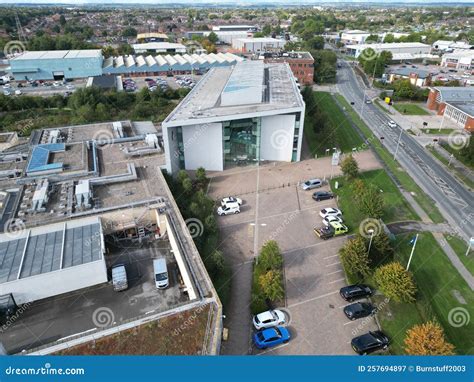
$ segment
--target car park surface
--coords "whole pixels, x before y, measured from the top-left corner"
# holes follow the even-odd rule
[[[219,204],[223,197],[230,195],[244,199],[240,214],[218,218],[221,240],[218,246],[232,267],[232,286],[230,299],[223,325],[229,329],[229,339],[222,343],[222,354],[354,354],[349,342],[353,337],[367,330],[377,330],[377,325],[372,317],[363,320],[349,321],[342,310],[347,304],[339,295],[339,289],[346,285],[343,269],[339,260],[338,251],[345,242],[346,237],[337,237],[327,241],[318,240],[312,231],[315,225],[321,226],[320,209],[328,207],[337,207],[335,198],[315,204],[311,192],[303,191],[296,180],[308,178],[306,172],[323,178],[324,172],[330,173],[330,159],[323,158],[289,165],[263,166],[260,170],[260,192],[258,198],[258,214],[256,207],[256,193],[251,191],[256,184],[256,168],[244,168],[211,175],[209,194]],[[282,305],[273,307],[283,311],[288,318],[287,323],[292,337],[291,342],[261,351],[255,348],[252,343],[253,326],[250,311],[250,293],[255,244],[254,239],[256,212],[258,229],[257,251],[267,240],[274,239],[279,243],[284,260],[284,274],[286,297]],[[363,158],[369,153],[364,153],[359,162],[363,166]],[[330,190],[326,184],[321,190]],[[314,172],[315,168],[319,168],[320,174]],[[288,180],[294,183],[288,187]],[[329,164],[325,170],[324,163]]]

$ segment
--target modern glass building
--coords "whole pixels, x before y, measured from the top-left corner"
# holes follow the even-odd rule
[[[243,61],[232,67],[215,68],[205,75],[199,83],[165,120],[162,125],[168,172],[175,172],[181,169],[193,170],[202,167],[210,171],[221,171],[227,168],[255,164],[260,161],[299,161],[300,157],[305,106],[290,67],[286,63],[266,64],[261,61]]]

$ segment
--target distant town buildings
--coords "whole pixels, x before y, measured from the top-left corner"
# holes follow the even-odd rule
[[[314,59],[309,52],[286,52],[288,53],[264,54],[264,62],[269,63],[278,63],[285,62],[289,64],[292,71],[294,75],[298,80],[301,85],[312,85],[314,81]]]
[[[401,60],[416,59],[429,58],[433,57],[431,54],[431,46],[423,43],[415,42],[412,43],[409,42],[405,43],[379,43],[369,44],[347,45],[346,50],[347,54],[351,55],[358,58],[363,51],[368,48],[373,49],[376,53],[380,53],[383,51],[387,51],[392,53],[393,60]]]
[[[232,45],[233,48],[242,52],[243,53],[256,53],[268,51],[273,51],[282,50],[284,47],[287,41],[273,38],[262,37],[260,38],[240,38],[233,40]]]
[[[162,33],[150,32],[148,33],[138,33],[137,36],[137,42],[140,43],[161,42],[165,42],[169,40],[169,38],[166,34]]]
[[[391,70],[388,76],[387,82],[390,83],[394,82],[395,80],[404,79],[409,79],[410,83],[415,86],[420,87],[428,86],[431,84],[432,76],[430,72],[426,70],[414,68],[396,68],[398,69]]]
[[[178,43],[158,42],[146,42],[148,43],[133,44],[132,47],[136,54],[151,53],[170,53],[174,54],[179,53],[186,53],[186,47],[183,45]]]
[[[474,50],[458,49],[450,53],[446,53],[442,56],[441,65],[449,68],[469,70],[474,69]]]

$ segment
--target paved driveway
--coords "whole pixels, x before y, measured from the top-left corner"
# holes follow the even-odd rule
[[[282,184],[279,188],[266,187],[258,195],[258,215],[257,211],[257,196],[254,191],[241,195],[244,201],[240,214],[229,216],[218,217],[221,234],[221,241],[219,246],[232,266],[233,273],[230,303],[225,309],[224,326],[229,329],[229,338],[222,346],[222,354],[353,354],[349,344],[353,331],[360,323],[348,321],[341,310],[345,304],[338,294],[339,288],[345,285],[344,275],[337,254],[346,238],[338,238],[322,241],[313,234],[313,227],[322,225],[319,210],[325,207],[336,206],[335,201],[316,202],[311,199],[312,191],[303,191],[290,182],[290,186]],[[287,344],[272,350],[260,352],[253,348],[251,344],[252,327],[251,323],[250,302],[255,231],[257,231],[257,249],[261,247],[266,240],[274,239],[278,242],[284,255],[284,267],[287,299],[284,308],[290,319],[289,325],[293,339]],[[249,189],[256,180],[255,170],[246,169],[234,174],[222,174],[211,182],[210,195],[217,198],[223,195],[235,194],[232,190],[236,185]],[[304,178],[297,171],[314,174],[326,170],[314,166],[318,161],[312,160],[311,163],[300,163],[298,169],[288,164],[282,168],[271,169],[274,173],[278,171],[277,180],[282,179]],[[261,175],[260,184],[270,184],[270,174]],[[371,318],[361,333],[377,327]]]

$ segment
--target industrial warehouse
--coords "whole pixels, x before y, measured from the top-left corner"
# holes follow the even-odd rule
[[[256,163],[260,161],[299,161],[302,143],[305,106],[294,76],[287,63],[265,63],[259,60],[241,62],[232,67],[215,68],[208,72],[178,106],[162,123],[167,169],[171,174],[180,169],[194,170],[200,167],[215,171],[221,171],[232,166]]]
[[[110,74],[131,76],[164,75],[185,74],[193,71],[204,72],[214,67],[234,65],[244,59],[231,53],[191,54],[141,55],[132,55],[104,58],[100,49],[95,50],[43,51],[26,52],[10,60],[11,74],[17,81],[30,80],[56,80],[85,78]]]
[[[221,305],[194,243],[161,171],[166,165],[160,133],[151,122],[116,121],[112,122],[34,130],[27,145],[11,146],[0,154],[0,192],[0,283],[0,302],[2,325],[7,322],[9,330],[2,333],[2,346],[8,354],[50,354],[73,348],[99,338],[157,320],[175,313],[205,307],[209,312],[203,353],[216,354],[221,333]],[[168,285],[160,290],[156,284],[154,262],[158,259],[165,263]],[[113,317],[107,325],[101,325],[95,317],[105,308]],[[118,290],[113,270],[122,266],[125,282]],[[127,293],[117,293],[125,288]]]

